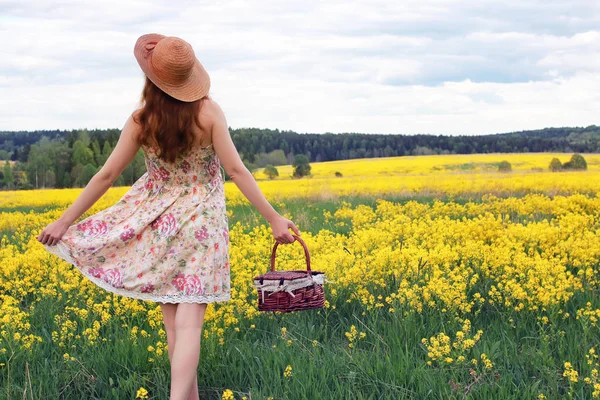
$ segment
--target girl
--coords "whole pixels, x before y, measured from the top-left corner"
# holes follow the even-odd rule
[[[159,303],[163,313],[171,371],[170,399],[175,400],[198,399],[197,372],[204,315],[208,303],[229,301],[230,297],[230,282],[228,254],[229,237],[221,163],[233,182],[270,224],[276,242],[287,245],[295,240],[289,229],[301,235],[294,223],[278,214],[265,198],[251,174],[244,165],[230,137],[227,121],[219,105],[209,97],[210,78],[196,57],[191,46],[181,38],[148,33],[137,40],[133,53],[146,77],[140,109],[134,111],[125,124],[116,147],[99,172],[93,177],[77,199],[58,220],[47,226],[37,237],[47,250],[72,264],[93,283],[115,294]],[[133,159],[141,146],[147,170],[116,204],[75,224],[76,220],[104,194]]]

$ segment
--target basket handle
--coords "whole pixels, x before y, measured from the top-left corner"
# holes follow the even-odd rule
[[[301,238],[296,235],[292,234],[293,237],[303,246],[306,260],[307,269],[307,273],[310,277],[311,275],[310,260],[310,257],[308,249],[305,243]],[[275,271],[275,262],[276,250],[279,244],[277,241],[274,245],[271,256],[270,265],[271,263],[271,271]]]

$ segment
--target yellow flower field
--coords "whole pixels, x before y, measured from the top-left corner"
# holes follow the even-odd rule
[[[535,153],[530,154],[500,154],[423,156],[349,160],[313,164],[312,176],[301,179],[291,179],[291,166],[280,167],[280,177],[274,180],[261,180],[261,173],[255,173],[259,186],[267,198],[272,201],[294,198],[310,198],[314,200],[326,200],[341,196],[382,196],[391,195],[409,197],[417,195],[441,197],[496,195],[501,196],[513,194],[539,193],[556,194],[581,193],[595,194],[600,192],[600,155],[585,155],[589,170],[584,172],[576,171],[555,173],[547,171],[547,165],[554,156],[565,162],[570,158],[570,154],[558,153]],[[70,204],[82,189],[67,189],[55,190],[50,189],[38,191],[5,191],[0,198],[0,209],[30,207],[62,207]],[[101,210],[113,204],[127,191],[129,187],[116,187],[110,189],[92,209]],[[248,204],[246,199],[232,182],[226,182],[226,197],[230,205]],[[499,173],[495,164],[505,159],[512,163],[514,171],[510,173]],[[455,166],[475,164],[475,169],[460,169]],[[339,178],[334,177],[334,171],[341,171],[343,176]]]
[[[325,162],[311,164],[311,175],[315,178],[325,178],[334,177],[336,170],[346,177],[366,177],[385,176],[403,174],[434,174],[496,172],[499,162],[506,160],[510,162],[514,171],[533,172],[541,170],[547,171],[551,160],[555,157],[565,164],[570,158],[572,154],[560,153],[492,153],[488,154],[465,154],[443,155],[411,156],[345,160]],[[587,162],[589,171],[600,171],[600,154],[584,154],[583,155]],[[277,167],[280,176],[274,179],[290,179],[293,171],[291,165]],[[268,179],[261,168],[255,172],[256,179]]]
[[[226,398],[283,398],[290,393],[300,393],[300,398],[343,398],[358,393],[364,398],[377,392],[381,398],[421,398],[432,389],[442,398],[462,398],[468,385],[471,398],[600,398],[597,352],[600,344],[600,218],[600,170],[587,159],[591,171],[561,173],[531,172],[540,155],[500,155],[522,169],[509,174],[482,171],[461,173],[435,170],[435,166],[492,161],[481,156],[416,157],[413,171],[398,173],[400,162],[384,167],[385,160],[349,161],[342,178],[260,181],[260,186],[275,207],[297,222],[311,254],[312,268],[326,273],[326,307],[319,312],[306,311],[279,316],[259,313],[252,278],[266,271],[273,242],[269,227],[261,220],[251,225],[243,216],[254,213],[232,182],[227,183],[228,214],[230,218],[232,301],[207,308],[199,382]],[[140,395],[141,387],[148,398],[166,398],[168,367],[161,310],[156,304],[111,295],[86,280],[74,267],[47,253],[34,236],[73,202],[81,189],[7,192],[0,197],[2,239],[0,249],[0,388],[0,395],[23,393],[26,367],[35,384],[71,391],[73,398]],[[276,269],[305,269],[301,246],[279,246]],[[112,188],[86,215],[114,204],[128,188]],[[374,164],[395,172],[388,176],[376,176]],[[78,384],[69,383],[83,364],[86,370]],[[56,376],[46,370],[44,362],[67,373]],[[314,170],[325,176],[330,167],[314,164]],[[369,178],[358,175],[362,164]]]

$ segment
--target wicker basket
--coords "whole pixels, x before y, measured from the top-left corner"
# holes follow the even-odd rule
[[[303,246],[306,260],[307,270],[275,271],[275,258],[278,242],[274,245],[271,256],[270,263],[271,270],[264,274],[254,278],[254,283],[258,293],[258,307],[259,311],[268,311],[287,312],[303,310],[323,308],[325,299],[323,285],[325,281],[325,277],[323,272],[311,271],[310,264],[310,257],[307,246],[303,240],[297,236],[293,235],[296,240]]]

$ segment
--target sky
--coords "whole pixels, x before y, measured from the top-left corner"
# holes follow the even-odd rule
[[[315,133],[355,132],[393,134],[486,134],[548,127],[600,125],[600,0],[412,0],[314,1],[310,0],[184,1],[79,1],[0,0],[0,130],[122,128],[132,111],[138,107],[144,76],[132,53],[137,37],[150,32],[179,37],[191,43],[196,55],[211,77],[211,97],[222,107],[231,128],[255,127]]]

